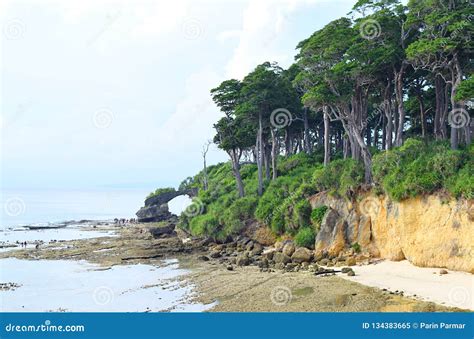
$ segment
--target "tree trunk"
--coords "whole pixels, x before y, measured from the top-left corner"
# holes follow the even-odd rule
[[[403,133],[405,118],[405,112],[403,98],[403,83],[404,73],[407,66],[403,61],[399,71],[395,70],[394,72],[395,80],[395,91],[397,103],[398,113],[398,127],[396,135],[395,144],[397,146],[401,146],[403,143]]]
[[[258,116],[257,149],[257,155],[258,157],[257,161],[258,173],[258,190],[257,192],[260,197],[263,193],[263,153],[262,155],[263,145],[262,139],[263,135],[262,118],[262,113],[259,112]]]
[[[422,134],[422,138],[426,140],[427,136],[427,127],[425,113],[425,109],[423,99],[421,92],[421,88],[419,89],[418,90],[417,97],[419,104],[420,114],[421,126]]]
[[[328,165],[330,161],[330,132],[329,117],[328,108],[326,105],[323,110],[324,128],[324,166]]]
[[[383,114],[382,119],[382,150],[386,150],[386,118],[385,114]]]
[[[304,133],[304,145],[305,151],[308,155],[309,154],[313,151],[311,149],[310,137],[309,128],[308,117],[307,108],[305,108],[303,113]]]
[[[349,140],[346,134],[345,136],[344,134],[343,139],[343,158],[345,159],[349,158],[350,154]]]
[[[277,177],[277,139],[275,133],[275,131],[272,127],[271,129],[272,147],[271,151],[272,171],[272,178],[274,181]]]
[[[364,165],[365,175],[365,183],[367,184],[371,184],[373,180],[372,179],[372,165],[371,154],[367,146],[364,142],[363,138],[357,130],[356,131],[354,127],[350,128],[352,129],[353,138],[357,143],[359,147]]]
[[[444,104],[443,98],[444,96],[444,86],[442,77],[440,75],[436,75],[435,80],[435,110],[434,123],[433,121],[434,126],[434,130],[433,132],[436,139],[438,140],[442,139],[441,126],[443,122],[441,121],[442,111]]]
[[[391,95],[392,97],[391,88],[391,80],[389,79],[386,87],[384,93],[384,101],[383,103],[385,119],[384,142],[384,150],[390,150],[392,147],[393,122],[393,117],[391,101]]]
[[[240,156],[239,151],[235,150],[233,150],[229,152],[229,153],[231,160],[233,173],[235,177],[236,181],[237,188],[239,195],[239,197],[244,197],[245,193],[244,192],[244,187],[240,172],[240,166],[239,162],[240,160]]]
[[[204,180],[203,187],[205,191],[208,189],[208,179],[207,170],[206,159],[206,155],[204,155],[203,158],[203,168]]]
[[[451,68],[452,77],[451,92],[451,114],[455,114],[454,113],[459,106],[455,98],[458,88],[461,83],[462,79],[462,72],[460,64],[456,53],[453,58],[453,64]],[[451,139],[450,137],[451,145],[451,149],[455,150],[458,149],[459,143],[459,129],[466,126],[459,126],[452,122],[451,125]],[[453,120],[454,116],[450,119]]]
[[[265,176],[266,180],[270,180],[271,174],[270,160],[271,154],[270,147],[265,141],[263,149],[264,151],[264,157],[263,155],[264,160],[265,172]]]

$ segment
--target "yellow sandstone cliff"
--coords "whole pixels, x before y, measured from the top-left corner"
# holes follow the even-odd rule
[[[333,197],[324,192],[311,196],[310,201],[313,208],[325,205],[330,207],[323,221],[317,237],[315,246],[316,256],[325,253],[335,256],[357,242],[363,251],[367,252],[374,256],[394,260],[401,260],[406,259],[415,265],[429,267],[440,267],[474,273],[474,201],[446,199],[433,195],[408,199],[401,202],[393,201],[385,196],[366,195],[356,202],[351,202]]]

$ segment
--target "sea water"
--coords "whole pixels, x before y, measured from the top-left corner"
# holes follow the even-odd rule
[[[194,294],[192,286],[177,279],[187,271],[179,268],[177,260],[164,261],[160,266],[148,265],[140,265],[115,266],[105,270],[99,266],[82,261],[50,260],[31,261],[9,258],[0,260],[1,273],[0,278],[1,282],[13,282],[19,285],[16,289],[5,291],[0,291],[1,312],[116,312],[203,311],[213,306],[192,303],[189,298]]]

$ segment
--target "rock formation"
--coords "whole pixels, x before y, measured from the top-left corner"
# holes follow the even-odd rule
[[[139,222],[157,222],[167,220],[171,218],[173,214],[169,212],[168,206],[168,202],[176,197],[184,195],[188,195],[191,197],[197,196],[197,189],[187,189],[189,190],[173,191],[166,192],[150,197],[145,200],[145,206],[138,211],[136,213]]]
[[[315,256],[323,255],[336,256],[341,252],[355,246],[374,256],[398,261],[405,259],[418,266],[435,267],[440,267],[474,273],[474,210],[473,201],[447,199],[433,195],[408,199],[400,202],[393,201],[385,196],[363,195],[355,202],[333,197],[322,191],[309,199],[313,208],[324,206],[330,207],[321,224],[321,229],[316,238],[315,245]]]

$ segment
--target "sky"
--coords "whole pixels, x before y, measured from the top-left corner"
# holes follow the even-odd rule
[[[258,65],[266,61],[275,61],[285,68],[293,63],[296,44],[330,21],[347,15],[355,0],[180,0],[156,1],[146,0],[0,0],[1,41],[0,48],[1,167],[2,189],[48,189],[143,188],[152,189],[165,186],[177,187],[182,180],[197,173],[202,167],[201,151],[204,144],[214,136],[213,125],[222,115],[212,101],[209,92],[224,80],[232,78],[241,79]],[[208,154],[208,164],[227,161],[227,154],[213,146]]]

